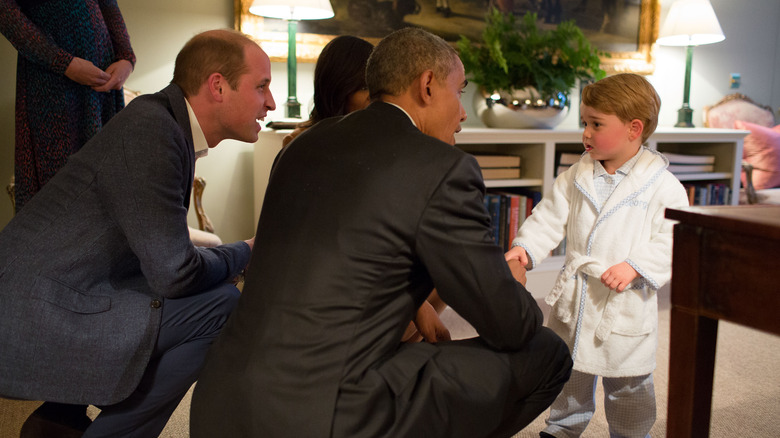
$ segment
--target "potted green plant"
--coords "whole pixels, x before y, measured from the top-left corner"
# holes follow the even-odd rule
[[[551,128],[561,121],[568,112],[570,91],[576,86],[577,80],[597,80],[605,77],[605,72],[600,66],[600,56],[608,56],[605,52],[596,49],[587,39],[573,20],[563,22],[553,29],[541,29],[537,24],[537,14],[527,12],[518,23],[513,14],[505,14],[494,8],[488,12],[481,42],[476,43],[461,35],[457,44],[468,79],[480,86],[480,91],[475,94],[475,106],[480,117],[488,127]]]

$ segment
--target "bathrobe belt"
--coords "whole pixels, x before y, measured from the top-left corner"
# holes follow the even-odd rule
[[[565,285],[568,279],[576,275],[578,283],[586,275],[600,278],[606,270],[595,258],[573,252],[561,274],[559,275],[553,288],[544,301],[553,307],[561,296],[565,289]],[[619,313],[624,294],[610,291],[607,301],[595,334],[597,339],[604,341],[609,337]],[[563,323],[571,324],[572,311],[570,306],[564,306],[556,310],[556,315]],[[582,289],[583,294],[587,292],[587,283]],[[580,306],[585,306],[585,300],[581,300]],[[579,314],[583,314],[584,309],[580,309]],[[579,274],[584,274],[581,278]]]

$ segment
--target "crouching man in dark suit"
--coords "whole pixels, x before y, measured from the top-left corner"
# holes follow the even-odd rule
[[[454,147],[454,137],[466,115],[459,98],[466,83],[463,66],[455,51],[442,39],[420,29],[408,28],[389,35],[377,45],[367,65],[367,82],[373,103],[365,110],[322,121],[302,134],[282,152],[272,172],[258,226],[257,239],[243,294],[235,311],[211,349],[193,396],[191,415],[192,437],[447,437],[510,437],[548,408],[568,378],[572,364],[566,344],[542,325],[543,315],[532,296],[516,278],[525,278],[519,263],[508,267],[500,248],[491,242],[490,219],[483,205],[484,185],[476,159]],[[451,342],[399,344],[406,327],[435,285],[442,299],[476,328],[479,338]]]
[[[86,425],[85,437],[158,437],[178,403],[196,379],[207,350],[236,304],[240,292],[229,282],[248,265],[254,238],[212,248],[194,247],[190,240],[186,221],[196,157],[225,139],[256,142],[260,126],[257,120],[276,107],[269,90],[270,60],[257,44],[239,32],[220,30],[195,35],[178,54],[172,84],[158,93],[138,97],[122,110],[64,166],[0,233],[0,396],[72,404],[97,404],[102,410],[93,423],[69,421],[55,403],[45,403],[26,423],[22,432],[28,436],[79,436]]]

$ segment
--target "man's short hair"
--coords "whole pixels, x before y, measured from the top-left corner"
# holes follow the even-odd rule
[[[219,73],[224,76],[229,86],[234,89],[237,87],[239,78],[247,69],[244,58],[244,48],[249,45],[257,43],[243,33],[228,29],[221,29],[203,32],[190,39],[180,51],[176,58],[172,83],[178,85],[187,97],[197,94],[201,86],[212,73]]]
[[[644,125],[642,137],[643,144],[655,130],[657,126],[661,101],[654,87],[642,76],[631,73],[624,73],[607,77],[587,86],[583,89],[581,101],[584,105],[591,107],[602,113],[616,115],[622,122],[629,122],[635,119],[641,120]]]
[[[432,70],[436,80],[444,82],[452,70],[454,62],[458,55],[454,48],[441,38],[420,28],[409,27],[394,32],[382,39],[374,49],[368,61],[366,69],[366,80],[371,100],[375,100],[383,95],[399,96],[426,70]]]

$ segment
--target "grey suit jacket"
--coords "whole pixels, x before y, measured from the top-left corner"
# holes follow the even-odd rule
[[[251,251],[243,241],[211,249],[193,247],[189,238],[186,220],[195,161],[189,120],[183,93],[172,84],[160,92],[135,99],[90,140],[16,216],[0,233],[0,396],[77,403],[110,404],[123,400],[135,389],[145,369],[157,337],[165,300],[203,292],[234,276],[247,264]]]
[[[403,112],[389,104],[379,102],[345,117],[323,120],[295,139],[279,157],[269,182],[257,231],[257,239],[244,290],[237,308],[210,351],[194,395],[191,416],[191,436],[330,437],[335,415],[346,415],[363,428],[350,436],[405,436],[394,429],[394,412],[378,394],[401,394],[438,350],[428,343],[398,349],[401,335],[434,285],[445,302],[471,323],[492,351],[520,349],[541,326],[542,314],[531,295],[512,277],[500,248],[491,242],[490,219],[483,204],[484,185],[475,159],[458,149],[420,132]],[[348,406],[338,402],[344,393],[362,402]],[[446,397],[446,394],[419,394],[419,397]],[[449,412],[454,418],[471,412]]]

